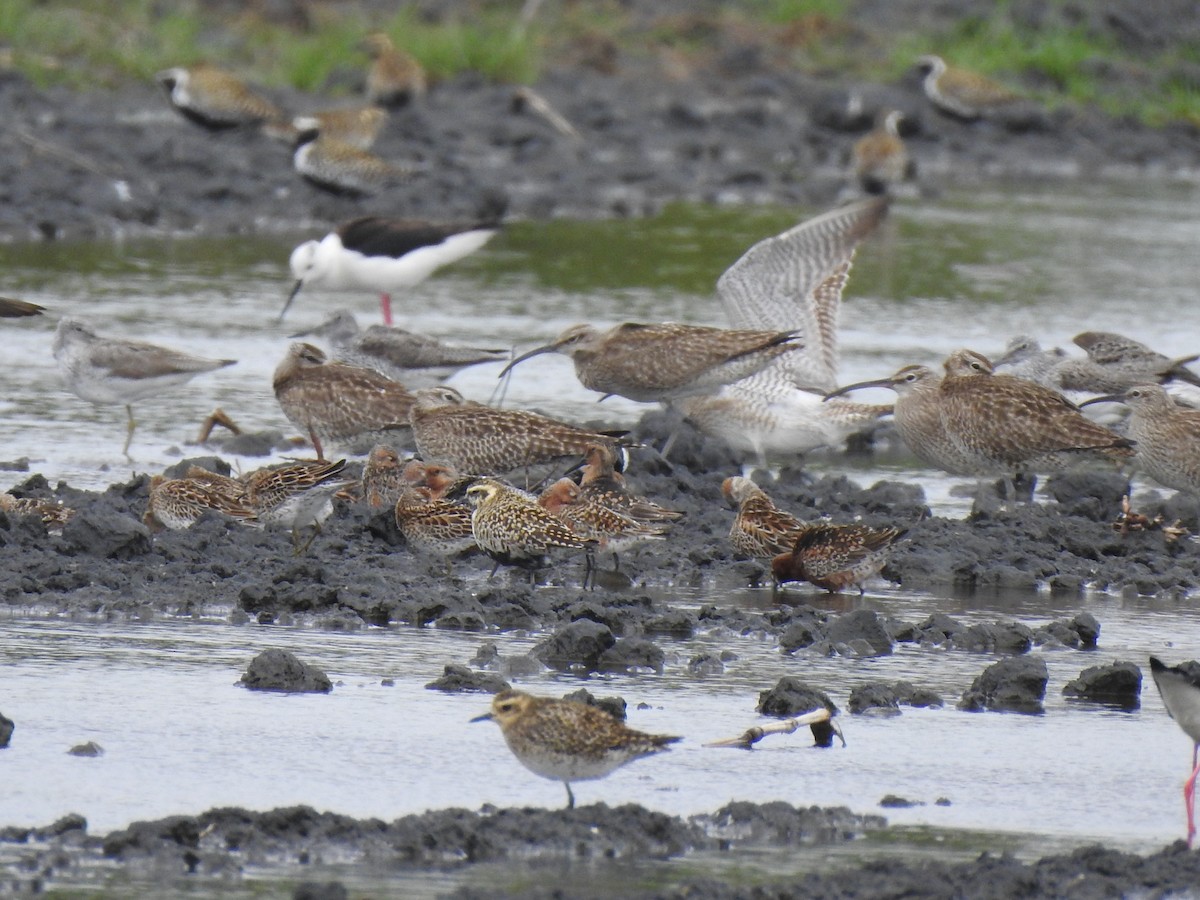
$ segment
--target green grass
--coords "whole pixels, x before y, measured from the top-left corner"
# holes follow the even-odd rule
[[[581,3],[547,0],[528,29],[517,26],[522,0],[475,0],[460,17],[431,22],[406,6],[382,21],[351,1],[309,4],[311,27],[303,31],[288,23],[265,20],[249,11],[217,18],[202,0],[61,0],[0,0],[0,59],[40,83],[100,86],[149,77],[158,69],[208,58],[260,84],[309,90],[350,89],[368,60],[358,45],[368,31],[384,30],[423,63],[434,81],[469,70],[500,83],[533,83],[547,61],[581,43],[610,42],[622,57],[647,60],[665,47],[703,67],[717,49],[729,47],[726,29],[733,29],[735,45],[755,40],[802,71],[893,82],[911,71],[915,57],[928,51],[997,79],[1047,105],[1090,104],[1113,116],[1130,116],[1154,125],[1180,119],[1200,123],[1200,91],[1187,73],[1200,64],[1200,45],[1179,45],[1151,54],[1135,54],[1070,22],[1061,0],[1046,0],[1045,26],[1037,29],[1015,24],[1011,0],[998,0],[985,15],[959,18],[936,31],[880,32],[855,15],[855,0],[746,0],[722,5],[716,13],[671,11],[655,16],[651,6],[633,10],[614,0],[591,0]],[[1112,72],[1126,73],[1128,78],[1105,77]]]

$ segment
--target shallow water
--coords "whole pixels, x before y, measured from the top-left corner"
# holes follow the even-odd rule
[[[447,662],[466,663],[483,637],[403,628],[350,633],[222,624],[223,610],[211,620],[107,624],[41,618],[11,611],[0,625],[5,690],[0,710],[18,723],[13,745],[0,758],[8,789],[0,803],[0,824],[42,825],[69,811],[81,812],[98,833],[141,819],[226,805],[266,808],[303,803],[352,815],[390,817],[431,807],[561,803],[562,787],[527,774],[509,755],[494,725],[466,723],[488,705],[484,696],[444,696],[424,689]],[[1178,602],[1096,596],[1083,603],[1103,624],[1099,653],[1051,652],[1046,716],[957,713],[953,703],[993,657],[901,646],[891,657],[863,660],[781,657],[774,640],[711,633],[686,642],[661,641],[669,659],[665,675],[589,679],[589,690],[626,696],[633,727],[687,736],[677,750],[576,788],[580,803],[636,801],[673,813],[710,812],[729,799],[844,805],[866,813],[890,792],[925,804],[885,813],[893,823],[996,830],[1019,840],[1105,841],[1144,851],[1183,835],[1181,784],[1187,773],[1188,741],[1166,715],[1147,675],[1141,710],[1126,714],[1066,703],[1061,687],[1086,666],[1158,653],[1172,661],[1200,656],[1200,612]],[[909,362],[934,363],[960,345],[995,354],[1014,333],[1031,332],[1060,345],[1082,329],[1123,331],[1172,356],[1197,351],[1193,288],[1200,279],[1196,185],[1135,182],[1057,186],[1035,194],[994,185],[897,207],[884,232],[861,250],[842,311],[843,381],[880,377]],[[8,352],[0,376],[6,459],[30,457],[30,470],[95,488],[175,462],[205,414],[220,405],[245,427],[289,429],[270,392],[271,373],[292,332],[315,325],[339,303],[355,310],[364,326],[378,315],[374,297],[302,293],[284,326],[274,322],[288,287],[285,259],[296,237],[0,248],[4,292],[90,319],[102,333],[166,343],[196,353],[240,360],[158,401],[139,404],[132,466],[123,459],[124,411],[82,402],[61,388],[50,352],[52,320],[0,322]],[[673,320],[722,323],[711,285],[744,248],[815,211],[675,209],[656,221],[515,224],[483,251],[396,301],[402,325],[484,346],[530,346],[576,321]],[[752,725],[757,694],[790,672],[824,688],[843,707],[854,683],[903,677],[943,693],[947,709],[905,711],[899,718],[843,717],[848,747],[814,751],[803,736],[775,737],[753,753],[699,747]],[[859,601],[911,621],[937,609],[973,623],[1011,616],[1032,626],[1079,611],[1080,601],[1026,595],[968,600],[883,590]],[[575,382],[565,357],[542,356],[518,368],[507,398],[569,418],[632,422],[643,407],[615,398],[600,406]],[[246,693],[234,684],[256,651],[284,646],[327,671],[338,685],[329,697]],[[855,469],[855,479],[902,478],[922,483],[936,512],[958,514],[967,502],[950,495],[952,480],[890,457]],[[730,649],[738,656],[722,677],[699,680],[687,674],[686,661],[703,648]],[[463,372],[451,382],[472,398],[486,400],[496,384],[497,363]],[[770,602],[761,592],[674,596],[673,602]],[[545,674],[521,685],[547,694],[575,689],[578,679]],[[535,636],[495,635],[505,655],[527,651]],[[106,749],[98,760],[68,756],[66,748],[91,739]],[[815,468],[842,468],[839,456],[813,459]],[[0,488],[27,477],[8,471]]]

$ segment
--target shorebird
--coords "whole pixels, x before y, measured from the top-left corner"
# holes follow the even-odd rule
[[[603,778],[621,766],[639,758],[665,751],[681,737],[647,734],[628,727],[601,709],[574,701],[532,696],[520,691],[509,689],[500,692],[493,699],[491,711],[470,721],[494,720],[500,727],[508,747],[520,763],[536,775],[565,784],[568,798],[567,808],[574,808],[575,801],[570,782]]]
[[[407,439],[409,413],[413,403],[413,396],[402,385],[368,369],[329,362],[322,351],[308,343],[293,343],[274,373],[273,386],[275,395],[285,415],[295,426],[308,434],[320,460],[325,460],[322,441],[342,441],[372,435],[386,435],[394,439]]]
[[[626,322],[603,331],[588,324],[575,325],[560,334],[555,340],[516,357],[499,373],[501,378],[518,363],[544,353],[559,352],[572,358],[577,378],[586,387],[607,396],[618,395],[639,402],[665,402],[710,391],[758,372],[779,356],[797,350],[802,346],[795,331],[734,330],[674,323],[650,324]]]
[[[280,136],[289,136],[293,143],[301,134],[315,130],[323,137],[337,141],[363,151],[370,150],[387,120],[387,111],[381,107],[373,105],[347,107],[322,110],[295,116],[290,121],[290,128]]]
[[[51,530],[56,529],[60,530],[77,512],[58,501],[30,498],[19,498],[7,492],[0,492],[0,512],[12,515],[29,515],[36,516]]]
[[[1164,486],[1200,496],[1200,410],[1178,406],[1164,388],[1156,384],[1140,384],[1119,394],[1105,395],[1086,401],[1083,405],[1105,402],[1126,403],[1131,413],[1125,429],[1127,435],[1134,443],[1135,464]]]
[[[417,171],[411,167],[394,164],[368,151],[324,133],[316,127],[298,131],[293,156],[293,167],[306,181],[323,190],[339,196],[360,197],[376,194],[390,186],[410,179]]]
[[[1185,367],[1199,358],[1200,354],[1171,358],[1152,350],[1145,344],[1119,334],[1106,332],[1083,332],[1073,337],[1073,342],[1087,353],[1087,359],[1068,358],[1055,368],[1054,377],[1059,390],[1095,393],[1115,393],[1143,383],[1163,383],[1176,380],[1200,387],[1200,377]]]
[[[533,571],[548,565],[548,553],[557,549],[586,550],[588,559],[584,582],[593,570],[592,555],[595,542],[578,536],[562,521],[541,507],[534,496],[496,479],[480,479],[465,490],[467,499],[472,506],[472,531],[477,545],[495,561],[491,576],[503,565],[516,566]]]
[[[880,223],[889,206],[887,197],[873,198],[829,211],[753,246],[719,278],[717,294],[733,327],[796,330],[803,336],[804,350],[783,355],[760,372],[706,396],[686,398],[671,404],[705,433],[727,440],[736,449],[753,453],[763,468],[770,453],[803,453],[819,447],[838,445],[849,435],[872,427],[889,407],[840,401],[836,406],[821,402],[820,395],[836,387],[838,362],[837,327],[842,293],[857,245]]]
[[[737,476],[724,479],[721,490],[726,502],[737,511],[728,537],[737,552],[756,559],[771,559],[781,554],[790,552],[795,546],[797,539],[807,526],[791,514],[777,508],[767,494],[747,477]]]
[[[638,521],[599,502],[594,494],[586,494],[570,477],[563,477],[548,486],[539,496],[537,501],[540,506],[563,521],[576,534],[586,540],[595,541],[599,549],[611,551],[613,555],[614,570],[619,570],[619,554],[639,542],[666,537],[664,525]]]
[[[874,129],[855,142],[852,149],[854,175],[863,191],[872,194],[887,194],[896,185],[913,177],[913,164],[898,129],[903,114],[896,110],[889,110],[881,118]]]
[[[191,527],[208,511],[213,510],[227,517],[247,521],[255,519],[255,513],[243,497],[231,498],[222,492],[210,489],[203,481],[189,477],[173,479],[168,479],[161,475],[151,477],[149,488],[149,500],[142,521],[153,530],[183,530]]]
[[[472,526],[472,510],[465,500],[449,499],[445,492],[456,481],[445,467],[424,465],[410,462],[405,468],[405,477],[412,482],[402,490],[395,503],[394,512],[396,525],[412,548],[432,554],[449,557],[476,547]]]
[[[44,312],[45,308],[33,303],[16,299],[0,297],[0,317],[11,318],[26,317],[40,315]]]
[[[582,456],[592,444],[615,445],[617,438],[527,411],[494,408],[466,401],[458,391],[445,385],[417,391],[410,417],[415,443],[422,458],[431,462],[449,465],[463,474],[493,475],[565,457]]]
[[[580,491],[584,498],[642,523],[649,524],[674,522],[683,516],[682,512],[667,508],[634,493],[628,488],[623,472],[617,471],[619,455],[615,447],[608,444],[592,444],[586,448],[581,468]]]
[[[372,58],[366,77],[366,93],[370,101],[384,106],[402,106],[423,97],[427,88],[425,70],[417,60],[405,51],[397,49],[389,36],[381,31],[366,35],[362,43],[363,48]]]
[[[995,371],[1033,381],[1044,386],[1059,390],[1056,375],[1057,368],[1071,357],[1058,346],[1045,351],[1037,339],[1029,335],[1018,335],[1010,339],[1002,355],[995,359],[993,364]]]
[[[949,66],[937,55],[925,55],[918,58],[917,67],[925,75],[922,84],[925,95],[939,110],[954,117],[966,120],[974,120],[1016,103],[1021,98],[1011,90],[974,72]]]
[[[468,366],[508,358],[507,350],[469,347],[446,344],[435,338],[388,326],[372,325],[362,332],[352,313],[342,310],[334,313],[323,323],[315,328],[295,334],[290,337],[318,336],[328,340],[333,348],[335,361],[371,369],[393,380],[401,381],[413,389],[432,386]]]
[[[1200,666],[1193,662],[1182,666],[1168,666],[1152,655],[1149,659],[1152,676],[1168,713],[1193,743],[1192,770],[1184,785],[1184,795],[1187,818],[1187,846],[1191,849],[1196,832],[1194,813],[1194,797],[1196,780],[1200,770],[1200,696]]]
[[[278,107],[252,90],[238,77],[213,65],[201,63],[187,67],[174,67],[158,72],[155,77],[166,91],[171,106],[183,116],[209,130],[219,130],[280,120],[284,116]]]
[[[311,240],[298,245],[291,254],[289,264],[295,284],[280,314],[280,322],[302,287],[323,285],[330,290],[371,290],[380,292],[384,324],[392,325],[390,292],[412,288],[427,278],[437,269],[473,253],[489,241],[499,229],[504,204],[497,201],[491,203],[484,216],[473,221],[445,223],[373,217],[358,218],[345,223],[319,241]]]
[[[849,586],[857,586],[861,595],[865,593],[864,582],[878,573],[887,562],[892,546],[908,533],[906,528],[891,527],[878,529],[856,524],[842,524],[814,523],[803,527],[791,549],[774,557],[772,561],[772,571],[776,584],[805,580],[834,594]]]
[[[394,505],[400,493],[408,484],[404,476],[399,454],[393,449],[385,445],[376,445],[371,451],[363,467],[360,479],[360,497],[372,508],[390,507]]]
[[[247,504],[254,510],[256,520],[264,525],[278,524],[290,529],[296,554],[304,553],[321,529],[321,524],[332,511],[332,496],[350,483],[340,478],[347,460],[343,459],[336,461],[298,461],[263,468],[250,473],[244,477]],[[314,532],[302,547],[299,540],[300,530],[311,525]]]
[[[128,426],[122,453],[128,458],[128,451],[136,425],[132,411],[132,403],[159,395],[190,380],[198,375],[234,364],[235,360],[211,359],[194,356],[154,344],[102,337],[76,319],[65,317],[59,321],[54,337],[53,352],[62,376],[73,392],[83,399],[96,404],[124,404],[127,412]]]

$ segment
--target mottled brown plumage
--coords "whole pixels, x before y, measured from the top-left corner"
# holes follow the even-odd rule
[[[186,67],[175,67],[158,72],[155,77],[167,92],[168,99],[173,108],[189,120],[210,130],[218,130],[282,119],[282,113],[277,106],[252,90],[237,76],[210,64],[201,63]]]
[[[912,163],[898,129],[902,114],[895,110],[889,110],[873,130],[862,137],[854,144],[852,152],[855,177],[863,191],[876,194],[887,193],[896,185],[911,177]]]
[[[572,357],[578,379],[586,387],[606,395],[619,395],[639,402],[663,402],[708,392],[756,373],[779,356],[799,349],[802,345],[794,331],[745,331],[674,323],[648,324],[626,322],[604,331],[587,324],[572,326],[557,337],[553,342],[520,355],[505,368],[504,373],[520,362],[542,353],[559,352]]]
[[[1177,380],[1200,386],[1200,377],[1185,367],[1200,357],[1196,355],[1172,358],[1152,350],[1145,344],[1119,334],[1106,332],[1083,332],[1073,337],[1073,342],[1088,354],[1084,359],[1066,358],[1054,368],[1055,381],[1060,390],[1110,394],[1120,393],[1138,384],[1161,383]]]
[[[575,801],[570,782],[602,778],[621,766],[636,759],[666,750],[681,737],[647,734],[630,728],[601,709],[575,701],[533,696],[520,691],[510,689],[499,692],[493,699],[491,711],[471,721],[494,720],[499,725],[509,748],[521,764],[541,777],[563,782],[567,791],[569,808],[573,808]]]
[[[472,510],[465,503],[436,497],[434,488],[422,486],[409,486],[402,490],[395,504],[394,513],[397,526],[410,546],[421,551],[441,556],[451,556],[476,547],[472,527]]]
[[[406,485],[399,454],[393,449],[384,445],[376,445],[371,451],[361,473],[360,482],[360,496],[371,508],[380,508],[394,505],[401,491]]]
[[[169,479],[157,474],[150,481],[148,506],[143,518],[144,523],[153,530],[169,529],[178,530],[189,528],[207,512],[212,510],[226,516],[244,521],[254,520],[256,516],[254,509],[242,498],[231,497],[223,491],[211,488],[203,481],[186,477],[182,479]]]
[[[276,397],[284,413],[291,422],[310,436],[319,459],[324,459],[323,441],[343,441],[355,438],[386,433],[396,440],[407,440],[409,415],[414,397],[401,385],[371,370],[335,363],[328,363],[324,353],[310,344],[293,343],[274,374],[273,384]]]
[[[592,496],[585,495],[581,487],[569,478],[563,477],[547,487],[538,498],[539,505],[566,523],[571,530],[584,539],[596,541],[600,549],[606,549],[616,554],[641,541],[665,536],[664,528],[640,522],[599,502]]]
[[[502,564],[530,569],[542,568],[548,564],[548,553],[557,549],[591,550],[595,543],[577,535],[562,521],[538,505],[536,497],[495,479],[481,479],[466,490],[467,501],[472,504],[472,529],[476,544],[496,562],[493,572]]]
[[[18,498],[6,492],[0,492],[0,512],[17,516],[29,515],[36,516],[51,530],[60,530],[77,512],[58,501],[30,498]]]
[[[798,536],[806,526],[794,516],[777,508],[767,494],[747,477],[737,476],[724,479],[721,492],[729,505],[738,510],[728,536],[736,551],[754,558],[769,559],[792,549]]]
[[[581,496],[591,502],[595,502],[623,515],[643,523],[670,523],[682,517],[683,513],[660,505],[631,491],[628,487],[623,473],[616,472],[617,452],[613,446],[606,444],[593,444],[587,448],[580,481]]]
[[[366,91],[369,101],[385,106],[402,106],[423,97],[428,86],[424,68],[413,56],[397,48],[387,33],[375,32],[363,39],[363,48],[370,56],[372,60],[366,75]]]
[[[387,120],[387,111],[378,106],[370,105],[323,110],[294,117],[285,133],[290,133],[292,142],[302,133],[316,130],[323,136],[364,151],[371,148]]]
[[[484,475],[498,474],[564,457],[582,456],[593,443],[613,445],[614,438],[528,411],[497,409],[466,401],[454,389],[443,386],[417,391],[410,417],[415,442],[421,456],[430,462],[447,464],[462,473]]]
[[[947,65],[941,58],[935,55],[927,55],[918,58],[918,67],[924,74],[923,89],[928,99],[940,110],[954,117],[971,120],[986,116],[1003,107],[1010,106],[1020,99],[1012,90],[975,72]]]
[[[879,572],[886,563],[892,546],[907,533],[907,529],[894,527],[875,529],[856,524],[841,525],[818,523],[804,526],[796,538],[793,549],[772,558],[772,572],[777,583],[806,580],[832,593],[838,592],[847,587],[858,586],[861,595],[864,591],[862,583]]]
[[[415,169],[387,161],[374,154],[312,128],[300,133],[293,156],[293,168],[308,182],[321,189],[340,196],[359,197],[372,195],[411,178]]]

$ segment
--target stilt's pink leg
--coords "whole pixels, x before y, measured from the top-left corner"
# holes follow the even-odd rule
[[[391,307],[391,299],[389,293],[383,292],[380,296],[382,318],[385,325],[390,327],[393,323]]]
[[[1196,833],[1194,809],[1194,801],[1196,781],[1197,777],[1200,772],[1200,763],[1198,763],[1198,754],[1200,754],[1200,743],[1196,743],[1193,750],[1193,769],[1184,786],[1184,793],[1187,816],[1188,829],[1187,834],[1187,843],[1190,850]]]

